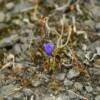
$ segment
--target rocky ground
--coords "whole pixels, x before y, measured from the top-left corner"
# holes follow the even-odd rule
[[[100,0],[0,0],[0,100],[100,100],[100,11]],[[57,72],[53,75],[44,72],[45,52],[42,45],[46,42],[50,42],[52,41],[55,46],[64,46],[58,54],[58,58],[56,59],[61,59],[60,65],[61,69],[56,71]]]

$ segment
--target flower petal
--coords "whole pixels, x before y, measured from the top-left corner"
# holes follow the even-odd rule
[[[54,49],[54,44],[52,43],[45,43],[43,46],[45,51],[48,56],[51,56]]]

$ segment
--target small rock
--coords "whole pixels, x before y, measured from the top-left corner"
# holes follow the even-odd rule
[[[96,59],[93,65],[95,65],[93,66],[100,69],[100,59]]]
[[[96,23],[96,27],[95,25],[97,31],[99,31],[100,33],[100,23]]]
[[[30,89],[26,88],[23,89],[23,94],[26,96],[31,96],[33,93],[34,92]]]
[[[7,28],[7,24],[4,23],[0,23],[0,31],[6,28]]]
[[[86,52],[85,56],[88,61],[92,61],[90,60],[94,58],[92,58],[94,53],[91,51],[87,51],[87,54]]]
[[[23,95],[21,93],[13,96],[13,100],[22,100]]]
[[[33,9],[33,7],[32,3],[27,2],[24,2],[17,4],[15,7],[13,12],[16,13],[23,12]]]
[[[94,17],[96,18],[100,17],[100,13],[97,12],[100,11],[100,7],[96,6],[94,6],[91,10]]]
[[[2,88],[0,88],[0,96],[5,96],[13,92],[14,90],[15,89],[19,87],[17,85],[9,84],[10,85],[2,86]]]
[[[95,97],[95,100],[100,100],[100,95],[99,95]]]
[[[68,94],[70,98],[70,100],[76,100],[77,97],[76,94],[73,93],[73,89],[72,91],[68,91]]]
[[[67,78],[70,79],[77,77],[81,74],[80,73],[79,71],[75,69],[71,69],[71,71],[70,69],[67,75]]]
[[[90,29],[94,29],[95,23],[94,24],[93,20],[89,20],[91,19],[84,21],[84,25],[89,27]]]
[[[5,20],[6,15],[5,14],[4,12],[0,12],[0,22],[4,22]]]
[[[11,22],[14,24],[20,26],[22,25],[22,21],[19,19],[15,19]]]
[[[77,82],[75,82],[74,86],[77,90],[81,91],[83,89],[83,85],[81,83]]]
[[[89,71],[91,75],[100,75],[100,68],[92,67],[94,68],[89,68]]]
[[[5,96],[3,100],[13,100],[13,98],[9,96]]]
[[[100,93],[100,87],[98,85],[96,88],[96,91]]]
[[[55,79],[60,80],[58,81],[63,81],[65,77],[65,73],[58,73],[55,75]]]
[[[65,77],[64,84],[66,86],[70,86],[74,83],[73,82],[69,80],[66,78]]]
[[[13,9],[15,4],[13,3],[15,2],[10,2],[5,5],[7,10],[9,10]]]
[[[96,47],[97,55],[99,55],[100,57],[100,47]]]
[[[70,100],[70,97],[66,95],[59,95],[56,100]]]
[[[56,100],[56,97],[54,96],[47,96],[47,95],[42,99],[45,100]],[[36,100],[37,100],[37,99],[36,98]]]
[[[8,13],[7,12],[5,21],[8,22],[11,20],[11,15],[12,14]]]
[[[25,44],[21,45],[21,48],[22,52],[25,52],[25,54],[28,48],[28,43]]]
[[[42,81],[40,80],[32,80],[32,83],[31,83],[33,87],[37,87],[41,85],[42,83]]]
[[[10,37],[7,37],[1,40],[0,43],[0,48],[4,48],[5,47],[14,45],[17,41],[18,43],[19,37],[16,33],[15,35],[11,35]]]
[[[87,86],[85,87],[87,92],[92,92],[93,90],[94,89],[90,86]]]
[[[22,52],[21,49],[20,44],[16,44],[15,46],[14,44],[13,51],[14,49],[14,54],[18,55],[19,54]]]

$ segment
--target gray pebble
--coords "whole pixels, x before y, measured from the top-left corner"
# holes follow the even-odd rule
[[[19,94],[18,94],[14,96],[13,95],[13,100],[22,100],[23,96],[21,93]]]
[[[13,100],[13,98],[9,96],[5,96],[3,100]]]
[[[95,26],[98,31],[100,31],[100,22],[95,24],[97,25]]]
[[[13,51],[14,49],[14,54],[20,54],[21,52],[20,44],[16,44],[15,46],[14,44]]]
[[[8,13],[7,12],[5,21],[8,22],[11,20],[11,15],[12,14]]]
[[[70,79],[77,77],[81,74],[80,73],[78,70],[74,69],[70,69],[67,75],[67,78]]]
[[[27,2],[23,2],[18,4],[15,6],[15,7],[13,12],[16,13],[28,11],[28,10],[33,9],[33,5],[31,3]]]
[[[4,12],[0,12],[0,22],[4,22],[5,20],[6,15],[5,14]]]
[[[19,39],[19,37],[16,33],[15,35],[12,35],[8,37],[1,40],[0,43],[0,48],[1,48],[14,45]]]
[[[13,3],[15,2],[10,2],[5,5],[7,10],[9,10],[13,9],[15,4]]]
[[[100,11],[100,7],[96,6],[95,6],[91,9],[92,11],[92,13],[96,19],[97,18],[100,17],[100,13],[97,12]]]
[[[100,87],[98,85],[96,88],[96,91],[100,93]]]
[[[100,47],[96,47],[97,55],[100,56]]]
[[[66,86],[70,86],[74,83],[73,82],[69,80],[66,78],[65,77],[64,84]]]
[[[100,95],[97,95],[95,98],[95,100],[100,100]]]
[[[3,23],[0,23],[0,30],[2,30],[6,28],[7,28],[7,24]]]
[[[63,81],[65,77],[65,73],[57,73],[56,75],[55,73],[55,78],[60,81]]]
[[[46,96],[48,95],[44,96],[43,100],[56,100],[55,97],[56,96]],[[36,98],[36,100],[37,100],[37,99]]]
[[[83,89],[83,85],[81,83],[77,82],[76,81],[74,85],[75,89],[76,89],[80,91]]]
[[[70,97],[66,95],[59,95],[56,100],[70,100]]]
[[[17,85],[9,84],[10,85],[2,86],[2,88],[0,88],[0,96],[5,96],[11,93],[13,92],[11,91],[15,91],[13,90],[19,87]]]
[[[19,19],[15,19],[11,22],[14,24],[20,26],[22,25],[22,21]]]
[[[70,98],[70,100],[74,100],[75,99],[76,100],[76,96],[77,97],[74,93],[69,91],[68,94]],[[72,89],[72,91],[73,91],[73,90]]]
[[[26,88],[23,89],[23,94],[26,96],[31,96],[33,93],[34,92],[30,89]]]
[[[33,87],[37,87],[41,85],[42,84],[41,80],[32,80],[32,83],[31,83]]]
[[[93,90],[94,89],[90,86],[87,86],[85,87],[87,92],[92,92]]]
[[[89,20],[91,19],[84,21],[84,25],[90,27],[88,28],[94,29],[95,23],[94,24],[93,20]]]
[[[95,67],[91,68],[89,68],[89,70],[90,74],[95,75],[100,75],[100,69]]]

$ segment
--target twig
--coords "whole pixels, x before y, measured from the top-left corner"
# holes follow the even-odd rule
[[[7,59],[11,60],[12,58],[13,68],[15,68],[15,58],[13,54],[9,54],[7,58]]]
[[[6,68],[7,68],[12,65],[14,69],[15,67],[15,59],[13,54],[9,54],[7,57],[8,60],[12,60],[12,62],[9,62],[3,66],[0,70],[1,71]]]
[[[71,90],[66,90],[69,92],[73,93],[74,94],[81,99],[85,100],[89,100],[89,99],[83,96],[76,93]]]
[[[80,15],[83,15],[83,13],[81,9],[80,10],[80,5],[78,4],[76,4],[76,8]]]
[[[6,64],[0,69],[0,71],[1,71],[6,68],[12,65],[11,64],[10,62]]]
[[[18,87],[20,88],[16,88],[8,94],[8,96],[13,94],[21,90],[22,89],[24,88],[22,87]]]
[[[77,33],[76,32],[77,30],[76,29],[76,23],[75,16],[72,16],[72,20],[73,26],[73,32]]]
[[[72,64],[68,64],[62,63],[63,66],[68,67],[72,67],[74,65]]]
[[[68,43],[70,39],[72,32],[72,28],[73,27],[69,26],[69,31],[66,43],[61,46],[61,48],[65,47]]]

